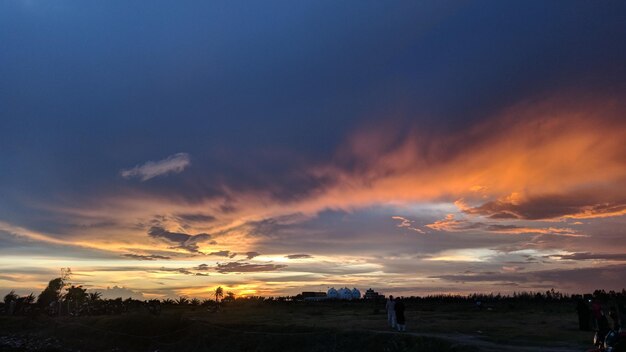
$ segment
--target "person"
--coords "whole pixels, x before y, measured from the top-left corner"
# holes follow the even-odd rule
[[[609,311],[609,317],[611,318],[612,322],[612,328],[615,332],[619,332],[620,330],[620,318],[616,307],[612,305]]]
[[[397,329],[398,331],[402,332],[406,331],[405,315],[404,314],[405,310],[405,306],[403,301],[400,299],[396,299],[395,305],[394,310],[395,308],[395,313]]]
[[[579,329],[583,331],[587,331],[591,330],[590,321],[591,323],[590,310],[587,304],[583,299],[579,299],[577,304],[577,308],[579,323]]]
[[[599,328],[599,321],[603,315],[602,312],[602,306],[599,300],[596,297],[591,303],[591,308],[593,327],[596,332]]]
[[[618,310],[617,315],[618,313],[619,321],[620,331],[624,331],[626,326],[626,308],[622,302],[618,303]]]
[[[394,301],[394,297],[390,294],[389,298],[386,303],[386,308],[388,320],[389,325],[392,329],[396,327],[396,319],[395,306],[396,302]]]
[[[597,320],[597,328],[596,337],[597,335],[596,343],[598,347],[603,346],[605,339],[605,338],[609,332],[610,331],[609,322],[607,318],[602,310],[600,310],[600,316]]]

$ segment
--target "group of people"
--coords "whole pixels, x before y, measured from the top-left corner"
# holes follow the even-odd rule
[[[584,331],[593,330],[604,332],[610,330],[619,331],[623,329],[623,325],[626,321],[626,310],[623,304],[611,305],[606,315],[606,307],[604,307],[601,301],[597,299],[584,300],[580,299],[577,304],[577,310],[579,321],[579,328]]]
[[[398,298],[394,299],[394,297],[390,295],[386,303],[386,307],[388,322],[391,328],[401,332],[406,331],[405,312],[405,306],[403,301]]]

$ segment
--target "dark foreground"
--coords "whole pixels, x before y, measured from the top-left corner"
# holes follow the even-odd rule
[[[158,315],[137,311],[124,314],[82,317],[0,317],[0,351],[7,351],[275,351],[425,351],[436,352],[459,351],[550,351],[555,352],[584,351],[589,347],[593,333],[578,331],[576,313],[571,305],[555,304],[548,306],[495,307],[479,311],[466,306],[441,305],[410,307],[407,313],[408,333],[395,333],[386,326],[386,314],[380,308],[362,304],[338,303],[284,303],[272,305],[225,306],[221,312],[210,312],[201,307],[167,307]]]

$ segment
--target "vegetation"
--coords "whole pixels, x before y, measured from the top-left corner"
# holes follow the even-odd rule
[[[363,300],[309,302],[296,297],[238,297],[217,287],[214,300],[183,297],[161,300],[103,299],[100,292],[89,292],[81,286],[68,284],[67,277],[53,279],[37,298],[32,294],[20,296],[11,290],[0,304],[0,350],[4,350],[2,336],[33,342],[44,339],[57,341],[56,349],[91,351],[113,349],[144,351],[153,350],[168,351],[217,350],[246,351],[276,351],[297,349],[301,351],[361,351],[366,350],[389,351],[478,351],[480,346],[455,342],[465,336],[479,336],[483,340],[505,345],[572,346],[580,349],[590,344],[592,332],[579,331],[575,308],[582,295],[567,295],[552,290],[544,292],[524,292],[511,294],[435,295],[420,297],[404,297],[409,333],[401,335],[392,333],[387,326],[383,302]],[[611,306],[626,303],[626,290],[619,292],[599,290],[583,298],[594,298]],[[20,350],[38,350],[30,345]]]

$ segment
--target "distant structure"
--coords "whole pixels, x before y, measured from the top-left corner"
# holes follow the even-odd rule
[[[338,289],[333,288],[328,289],[327,293],[321,292],[303,292],[294,297],[295,300],[313,301],[332,300],[358,300],[362,298],[361,292],[356,288],[350,289],[346,287]]]
[[[334,288],[330,288],[327,293],[328,299],[351,300],[360,299],[361,295],[360,291],[356,288],[350,289],[345,287],[337,290]]]
[[[369,300],[384,300],[385,298],[385,296],[380,294],[372,289],[373,288],[369,288],[365,293],[364,299]]]
[[[319,301],[328,299],[327,294],[323,292],[308,292],[306,291],[296,296],[296,299],[300,299],[306,301]]]

